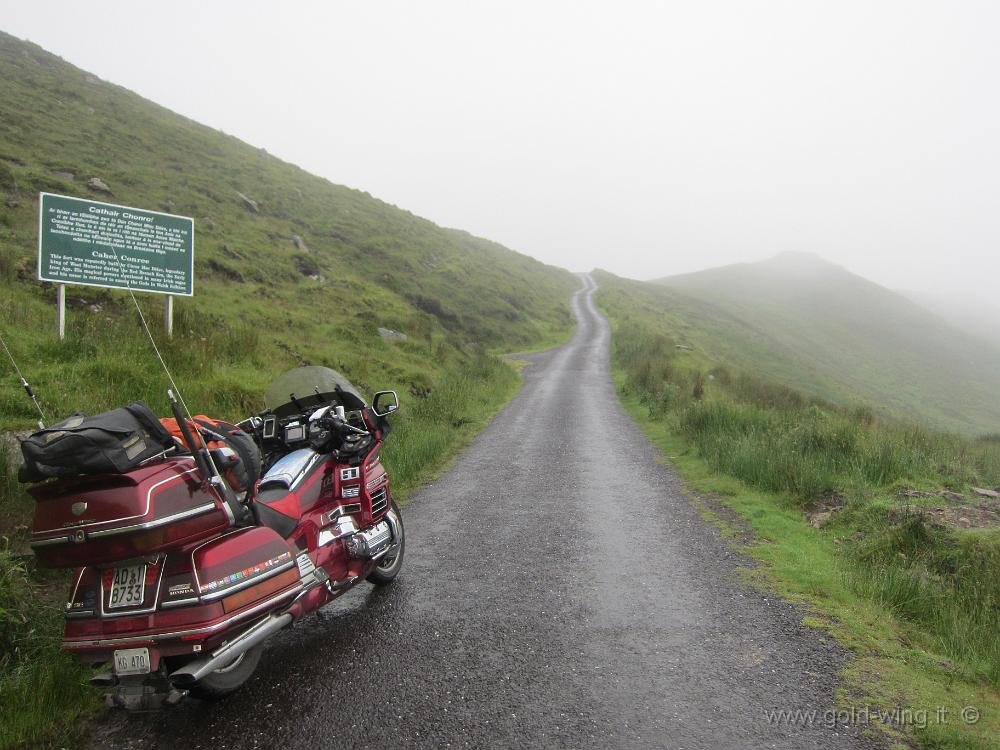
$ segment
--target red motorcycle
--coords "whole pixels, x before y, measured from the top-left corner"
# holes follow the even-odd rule
[[[370,407],[347,381],[330,369],[306,366],[280,376],[265,396],[266,411],[239,424],[240,441],[235,427],[185,418],[171,392],[174,416],[183,439],[151,447],[150,429],[120,440],[122,454],[106,451],[101,460],[125,460],[120,471],[71,477],[59,475],[28,488],[37,502],[31,542],[39,566],[77,569],[67,604],[63,647],[88,664],[111,663],[111,670],[92,679],[94,685],[110,689],[108,703],[136,711],[176,704],[188,694],[214,700],[236,691],[254,673],[266,640],[364,580],[380,585],[390,583],[401,570],[405,539],[402,519],[379,454],[390,426],[386,418],[399,408],[394,391],[377,392]],[[88,423],[77,417],[31,436],[46,449],[63,440],[70,450]]]

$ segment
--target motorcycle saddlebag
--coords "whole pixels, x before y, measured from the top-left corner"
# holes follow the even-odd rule
[[[64,478],[84,475],[125,473],[137,467],[145,460],[175,445],[173,439],[144,402],[136,401],[128,406],[89,417],[78,413],[51,427],[32,434],[21,443],[24,462],[20,467],[18,479],[22,482],[35,482],[54,477]]]

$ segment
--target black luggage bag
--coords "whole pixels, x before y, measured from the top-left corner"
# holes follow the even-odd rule
[[[68,477],[107,473],[125,473],[135,468],[144,461],[176,445],[173,439],[144,401],[136,401],[129,405],[90,417],[77,413],[60,423],[34,433],[20,443],[24,460],[20,468],[18,478],[20,482],[35,482],[54,477]]]

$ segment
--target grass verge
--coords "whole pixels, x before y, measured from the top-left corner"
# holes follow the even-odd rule
[[[749,523],[755,541],[741,549],[765,565],[746,572],[752,582],[802,606],[809,614],[803,621],[833,636],[849,655],[836,709],[870,717],[870,726],[901,748],[915,743],[929,749],[995,750],[1000,732],[1000,696],[991,684],[957,665],[933,646],[933,641],[912,624],[893,615],[881,598],[858,582],[866,578],[844,554],[840,537],[813,528],[787,496],[753,489],[741,481],[718,473],[663,421],[650,418],[647,404],[626,387],[624,372],[616,368],[616,382],[623,405],[697,495],[714,497]],[[739,532],[702,503],[702,511],[735,539]],[[978,714],[978,721],[968,722],[962,715],[971,706]],[[904,719],[896,722],[878,720],[876,715]]]

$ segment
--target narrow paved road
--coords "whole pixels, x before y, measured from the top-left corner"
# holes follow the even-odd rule
[[[592,281],[572,301],[580,325],[571,343],[531,358],[522,390],[441,480],[420,492],[404,512],[408,533],[407,558],[402,576],[388,589],[359,588],[272,643],[255,678],[238,697],[218,706],[189,701],[168,714],[115,719],[94,737],[94,746],[161,748],[574,747],[739,748],[860,748],[868,744],[849,731],[825,726],[821,712],[831,709],[841,654],[801,622],[802,612],[736,582],[736,571],[749,561],[731,550],[689,504],[674,473],[657,460],[657,452],[619,406],[609,374],[609,327],[592,302]],[[818,710],[820,718],[811,728],[768,723],[765,710]]]

